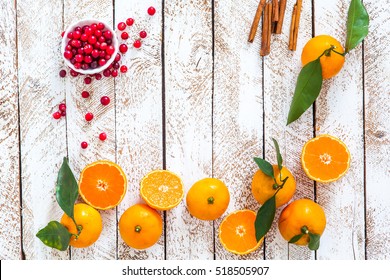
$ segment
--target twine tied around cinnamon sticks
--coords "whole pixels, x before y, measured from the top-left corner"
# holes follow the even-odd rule
[[[282,28],[287,4],[287,0],[269,0],[268,2],[265,0],[260,0],[257,8],[255,16],[253,20],[248,39],[248,42],[253,42],[256,35],[260,20],[263,15],[261,34],[261,44],[260,55],[265,56],[269,54],[271,49],[271,33],[280,34],[282,33]],[[294,6],[291,23],[289,38],[288,49],[295,51],[296,49],[300,18],[302,6],[302,0],[298,0]]]

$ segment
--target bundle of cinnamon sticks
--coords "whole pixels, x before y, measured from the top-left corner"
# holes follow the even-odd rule
[[[249,35],[248,42],[253,42],[256,34],[261,17],[263,16],[262,25],[261,44],[260,55],[265,56],[270,53],[271,37],[271,33],[280,34],[282,33],[282,28],[287,4],[287,0],[269,0],[267,3],[267,0],[260,0],[256,12],[250,31]],[[289,50],[296,50],[296,44],[298,32],[300,13],[302,5],[302,0],[297,0],[297,4],[295,4],[294,9],[295,17],[293,13],[292,28],[290,28],[290,33]]]

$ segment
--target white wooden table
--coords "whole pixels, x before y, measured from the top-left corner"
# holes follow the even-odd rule
[[[0,259],[323,259],[390,259],[390,25],[389,0],[363,0],[371,18],[370,32],[364,43],[348,55],[344,67],[338,76],[325,82],[319,100],[297,121],[286,127],[287,115],[300,67],[300,54],[305,42],[314,35],[329,34],[344,42],[349,0],[303,1],[303,6],[297,52],[287,50],[288,34],[294,0],[288,0],[282,35],[272,36],[271,54],[263,58],[259,57],[260,39],[258,35],[252,45],[246,41],[258,1],[188,0],[155,1],[151,0],[82,1],[64,0],[0,0],[0,9]],[[224,250],[216,236],[220,220],[205,223],[190,216],[183,201],[177,208],[162,214],[165,222],[164,233],[158,244],[144,251],[133,250],[124,244],[117,231],[117,221],[126,208],[141,200],[139,196],[139,182],[146,173],[154,169],[165,168],[180,174],[188,190],[195,181],[207,176],[219,177],[228,185],[232,196],[227,212],[247,208],[255,210],[259,208],[250,191],[251,178],[257,168],[253,160],[254,155],[276,162],[271,136],[279,141],[286,166],[296,175],[297,191],[293,199],[308,197],[315,200],[324,207],[328,221],[318,252],[286,243],[280,235],[275,223],[260,249],[241,258]],[[92,247],[61,252],[45,246],[34,234],[51,220],[59,220],[62,212],[55,200],[55,180],[64,156],[68,156],[76,177],[86,164],[99,159],[110,159],[122,166],[128,177],[129,189],[124,200],[116,209],[101,212],[105,228],[99,240]],[[60,50],[61,33],[71,22],[92,16],[115,25],[129,17],[135,17],[134,34],[143,28],[149,33],[140,50],[131,49],[123,58],[129,72],[117,78],[104,79],[85,86],[81,77],[60,79],[58,72],[64,67]],[[350,149],[352,160],[351,168],[341,180],[327,185],[316,183],[308,179],[302,170],[299,159],[302,146],[308,139],[323,133],[331,134],[343,140]],[[64,100],[67,105],[67,117],[58,121],[50,116]],[[89,125],[82,119],[87,109],[95,113],[95,120]],[[104,109],[99,102],[101,95],[108,95],[113,101]],[[84,89],[94,92],[90,101],[83,100],[80,94]],[[109,136],[104,143],[94,140],[102,130]],[[157,11],[153,17],[147,16],[146,9],[153,4]],[[79,145],[85,139],[91,144],[83,151]]]

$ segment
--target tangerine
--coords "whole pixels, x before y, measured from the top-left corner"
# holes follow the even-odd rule
[[[344,49],[338,40],[328,35],[319,35],[314,37],[307,42],[302,51],[301,58],[302,63],[304,67],[308,63],[317,59],[321,56],[320,61],[321,66],[322,70],[322,75],[323,79],[328,79],[336,75],[340,71],[343,66],[345,60],[344,55]]]
[[[65,226],[70,233],[73,234],[70,240],[70,244],[68,245],[78,248],[82,248],[87,247],[91,245],[98,240],[99,237],[103,228],[101,215],[98,211],[89,205],[83,203],[79,203],[74,205],[74,219],[77,223],[77,227],[72,219],[68,215],[64,213],[61,219],[61,224]]]
[[[196,182],[190,189],[187,194],[186,198],[187,208],[191,215],[199,219],[204,220],[214,220],[220,217],[226,210],[229,204],[230,198],[230,194],[228,189],[224,183],[220,180],[215,178],[205,178]]]

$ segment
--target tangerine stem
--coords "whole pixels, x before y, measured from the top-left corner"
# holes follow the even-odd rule
[[[207,199],[208,203],[209,204],[213,204],[214,202],[214,198],[212,197],[210,197]]]
[[[141,228],[142,230],[141,226],[137,225],[136,227],[135,225],[135,232],[139,233],[140,231],[141,233]]]
[[[304,234],[308,234],[309,232],[309,230],[307,226],[302,226],[301,228],[301,232]]]

